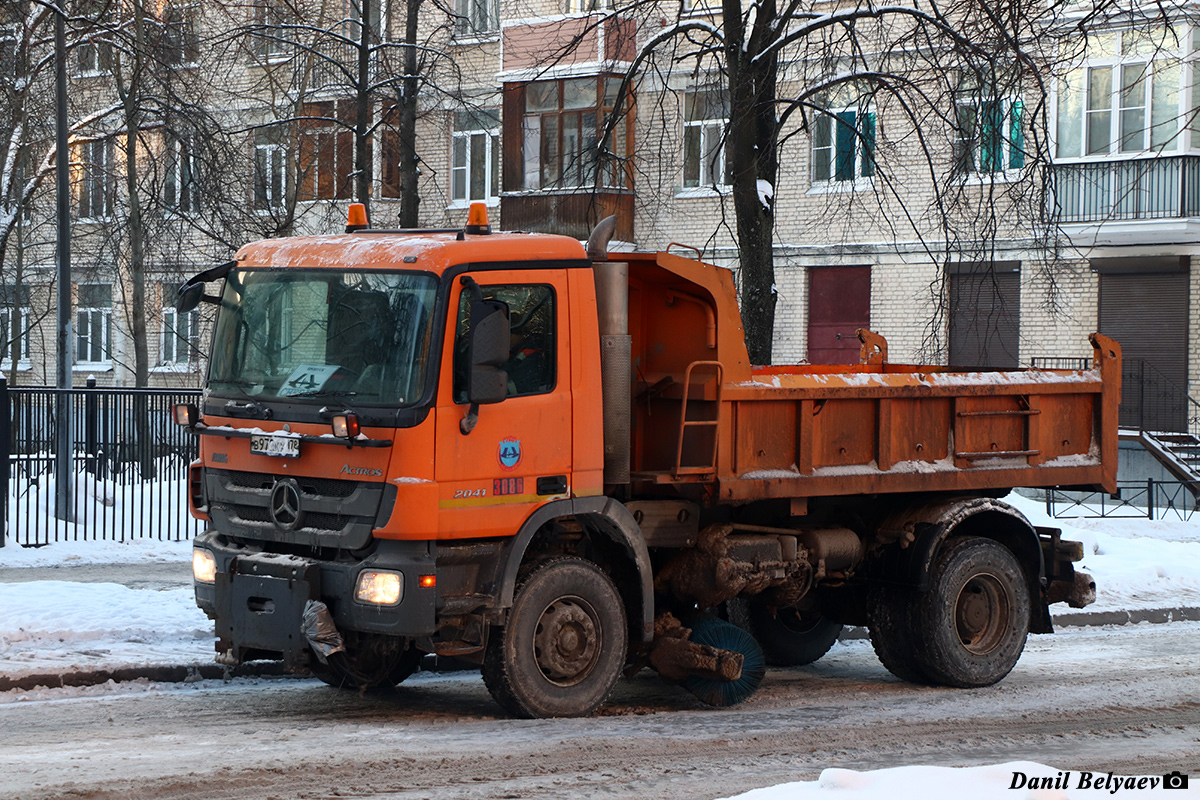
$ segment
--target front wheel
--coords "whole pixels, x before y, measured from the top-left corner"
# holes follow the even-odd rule
[[[942,548],[933,565],[930,592],[916,596],[912,619],[919,644],[917,654],[922,670],[935,681],[947,685],[968,688],[992,685],[1006,676],[1016,664],[1023,650],[1029,629],[1031,604],[1029,590],[1020,564],[1009,549],[990,539],[966,536],[948,541]]]
[[[611,580],[595,565],[581,558],[564,557],[547,560],[530,573],[518,586],[506,626],[492,631],[487,645],[482,672],[488,691],[505,710],[517,716],[532,718],[587,716],[609,696],[625,663],[628,636],[626,616],[621,598]]]

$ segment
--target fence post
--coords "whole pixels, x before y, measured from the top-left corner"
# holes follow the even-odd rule
[[[1153,520],[1154,518],[1154,503],[1155,499],[1154,495],[1155,489],[1155,482],[1153,478],[1147,478],[1147,511],[1148,519]]]
[[[85,395],[85,458],[86,470],[93,474],[98,474],[98,399],[94,391],[88,391]],[[89,376],[86,383],[87,390],[95,390],[97,385],[95,377]]]
[[[7,501],[9,493],[10,473],[10,419],[11,415],[7,381],[4,376],[0,376],[0,547],[5,547],[7,536]]]

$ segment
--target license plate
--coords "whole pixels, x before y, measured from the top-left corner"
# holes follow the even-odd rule
[[[300,453],[300,441],[298,437],[290,436],[252,435],[250,443],[251,454],[285,457],[298,457]]]

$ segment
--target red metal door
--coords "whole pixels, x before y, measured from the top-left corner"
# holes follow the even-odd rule
[[[814,364],[846,364],[858,362],[860,347],[854,331],[861,327],[870,327],[870,295],[871,279],[869,266],[847,267],[815,267],[809,269],[808,361]]]

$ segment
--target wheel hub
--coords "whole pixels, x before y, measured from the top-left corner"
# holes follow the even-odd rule
[[[982,574],[971,578],[960,592],[956,603],[955,616],[958,635],[965,648],[972,653],[979,655],[988,653],[1000,644],[1009,625],[1010,605],[1002,584],[994,575]]]
[[[577,683],[589,673],[599,654],[598,624],[593,611],[579,598],[561,598],[546,608],[539,621],[534,638],[535,657],[542,672],[553,682],[566,685]]]

